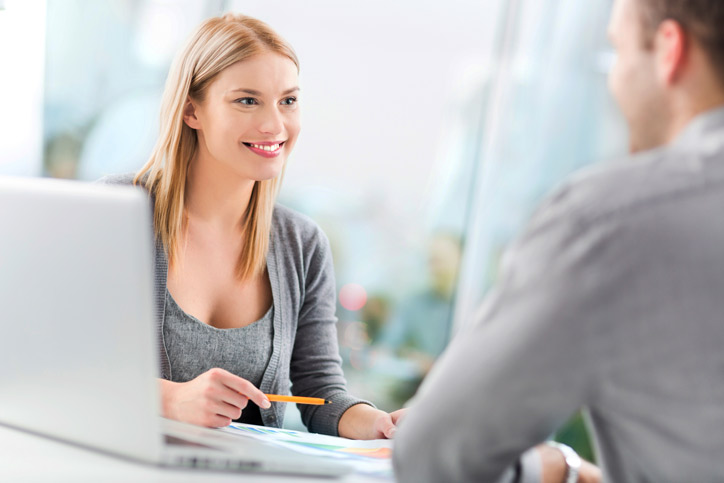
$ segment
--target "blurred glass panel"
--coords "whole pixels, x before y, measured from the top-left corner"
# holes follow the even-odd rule
[[[198,0],[112,0],[100,2],[92,0],[47,0],[47,56],[45,82],[44,132],[45,152],[43,170],[47,176],[93,180],[107,174],[138,170],[147,160],[157,135],[161,93],[171,61],[177,50],[194,27],[205,18],[221,12],[223,2]]]
[[[607,0],[576,1],[516,0],[508,3],[506,33],[501,48],[493,97],[486,116],[485,132],[480,137],[483,142],[472,213],[466,237],[469,248],[465,254],[455,317],[456,326],[471,322],[477,307],[497,276],[499,259],[506,246],[520,231],[541,199],[570,173],[592,162],[608,159],[626,152],[625,126],[607,89],[606,75],[613,57],[605,38],[611,2]]]

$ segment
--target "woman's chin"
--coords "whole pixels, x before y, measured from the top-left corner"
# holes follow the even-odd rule
[[[261,166],[257,165],[253,166],[245,165],[237,165],[233,168],[235,173],[239,175],[240,177],[254,181],[264,181],[273,179],[279,177],[283,171],[284,163],[282,160],[272,162]]]
[[[279,177],[282,173],[282,169],[267,170],[264,170],[260,172],[255,173],[251,178],[255,181],[265,181],[274,179]]]

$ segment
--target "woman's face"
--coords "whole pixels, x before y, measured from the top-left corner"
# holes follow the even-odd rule
[[[185,107],[184,120],[190,127],[197,130],[200,151],[198,162],[211,163],[214,168],[237,174],[246,179],[255,180],[271,179],[279,174],[296,141],[300,128],[299,110],[297,102],[299,92],[297,68],[293,61],[282,55],[270,52],[256,55],[246,60],[235,63],[220,73],[208,88],[206,98],[200,103],[193,101]]]

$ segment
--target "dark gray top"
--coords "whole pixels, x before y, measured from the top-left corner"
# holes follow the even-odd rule
[[[336,290],[330,245],[326,235],[311,219],[278,204],[274,209],[269,251],[266,258],[273,299],[273,332],[272,351],[267,368],[258,387],[263,392],[324,398],[333,402],[322,406],[299,405],[303,422],[310,432],[338,435],[338,420],[348,408],[359,403],[372,404],[347,394],[338,347],[336,325]],[[160,363],[160,375],[165,379],[173,379],[164,337],[165,304],[168,263],[162,246],[157,240],[155,248],[155,285]],[[282,427],[285,403],[272,402],[272,409],[260,412],[265,426]],[[107,176],[98,182],[112,184],[131,184],[134,174]]]
[[[590,170],[571,179],[541,207],[524,233],[505,255],[498,285],[486,299],[477,322],[457,335],[422,386],[396,436],[394,460],[400,482],[493,481],[523,452],[545,439],[577,409],[584,406],[594,431],[598,457],[606,482],[724,482],[724,212],[724,107],[695,118],[671,145]]]
[[[201,321],[183,310],[176,302],[167,289],[165,309],[164,338],[168,354],[173,382],[187,382],[214,368],[221,368],[247,380],[258,387],[268,366],[272,351],[273,329],[273,305],[261,319],[245,327],[225,329],[219,329]],[[237,422],[263,425],[259,408],[250,401]],[[202,354],[204,357],[189,357],[188,354]]]

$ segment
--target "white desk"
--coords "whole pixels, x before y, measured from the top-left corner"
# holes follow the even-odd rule
[[[49,482],[55,483],[154,482],[182,483],[251,482],[274,483],[278,482],[297,483],[312,483],[316,482],[335,483],[381,483],[383,480],[353,474],[341,479],[333,479],[256,474],[252,473],[228,473],[188,470],[173,470],[135,463],[5,427],[0,425],[0,483]]]

